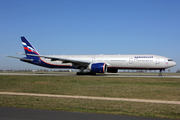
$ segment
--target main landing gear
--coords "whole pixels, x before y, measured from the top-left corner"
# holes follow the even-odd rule
[[[76,75],[96,75],[96,73],[88,72],[77,72]]]
[[[77,72],[76,75],[96,75],[96,73],[90,72],[84,72],[85,68],[85,67],[81,67],[80,70],[80,72]]]

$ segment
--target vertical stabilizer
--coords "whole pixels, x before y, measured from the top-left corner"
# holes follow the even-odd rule
[[[21,37],[22,42],[23,46],[24,49],[26,54],[34,54],[39,55],[38,51],[34,48],[30,42],[23,36],[24,37]],[[27,55],[27,57],[28,57],[28,56]]]

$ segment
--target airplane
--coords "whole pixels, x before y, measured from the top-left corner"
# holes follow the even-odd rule
[[[20,54],[25,55],[27,56],[22,58],[11,56],[6,56],[9,57],[19,59],[24,62],[32,64],[49,68],[57,68],[62,69],[60,68],[67,69],[80,69],[80,72],[75,73],[78,75],[96,75],[96,73],[117,73],[119,68],[120,69],[143,70],[159,70],[159,76],[162,76],[162,70],[175,66],[177,64],[171,59],[166,57],[155,55],[102,55],[104,54],[98,55],[40,55],[33,45],[23,36],[22,35],[21,39],[25,53],[17,53]],[[90,72],[85,72],[84,73],[85,69]]]

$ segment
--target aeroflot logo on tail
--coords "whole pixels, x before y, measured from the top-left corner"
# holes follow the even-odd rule
[[[29,45],[28,47],[26,43],[22,42],[23,46],[25,50],[28,50],[28,52],[32,52],[36,53],[36,51],[31,47]]]
[[[153,58],[153,56],[136,56],[133,58]]]

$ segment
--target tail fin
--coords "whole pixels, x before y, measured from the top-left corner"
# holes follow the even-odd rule
[[[33,54],[40,55],[38,52],[27,39],[23,36],[24,37],[21,37],[22,42],[23,46],[24,49],[26,54]],[[28,58],[28,55],[27,56]]]

